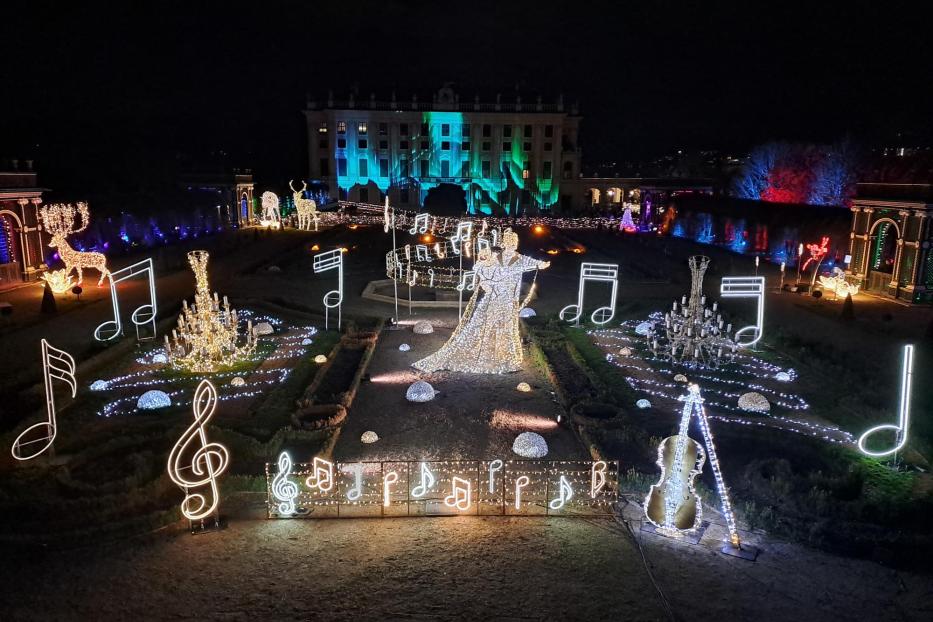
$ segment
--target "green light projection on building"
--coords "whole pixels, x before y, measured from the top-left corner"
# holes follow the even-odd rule
[[[400,138],[408,141],[408,148],[399,152],[399,161],[393,165],[387,155],[381,157],[377,148],[379,141],[390,139],[379,135],[377,124],[367,124],[367,133],[352,139],[345,135],[346,146],[335,153],[337,182],[340,189],[348,191],[355,186],[373,184],[384,194],[391,185],[419,192],[419,204],[423,204],[429,190],[443,183],[460,186],[464,190],[469,212],[476,213],[515,215],[520,205],[531,203],[539,209],[548,209],[558,201],[559,184],[554,175],[557,168],[552,162],[549,176],[535,175],[529,170],[527,180],[524,175],[530,164],[524,151],[522,137],[517,134],[521,126],[513,127],[510,150],[497,162],[492,160],[492,150],[487,152],[476,148],[476,144],[484,142],[480,127],[472,127],[469,136],[464,136],[464,115],[458,112],[427,111],[422,114],[422,125],[427,125],[427,134],[422,134],[422,127],[409,127],[409,136]],[[365,135],[366,147],[360,147],[359,142]],[[463,150],[464,143],[469,143],[470,150]]]

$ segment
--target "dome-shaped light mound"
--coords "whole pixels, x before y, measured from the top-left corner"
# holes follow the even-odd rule
[[[686,383],[688,380],[686,376],[682,374],[678,374],[674,376],[673,380],[676,382]]]
[[[313,359],[315,363],[322,364],[326,362],[327,361],[327,357],[326,356],[322,354],[318,354]]]
[[[633,352],[631,348],[626,346],[620,349],[619,354],[622,356],[627,356],[625,357],[631,356]]]
[[[636,405],[638,408],[643,409],[647,409],[651,407],[651,404],[649,400],[643,398],[638,400],[637,399]]]
[[[411,402],[426,402],[434,399],[436,393],[432,385],[425,381],[419,380],[410,385],[406,392],[406,399]]]
[[[90,386],[90,390],[95,391],[102,391],[107,390],[109,385],[106,381],[102,380],[95,380]]]
[[[415,334],[430,334],[434,332],[433,326],[430,322],[425,320],[417,321],[412,329]]]
[[[313,340],[309,338],[305,337],[301,342],[302,347],[303,346],[307,346],[312,344]]]
[[[244,386],[246,383],[245,379],[239,376],[238,376],[231,378],[230,385],[233,386]]]
[[[636,326],[635,330],[636,334],[644,336],[651,332],[652,324],[649,322],[641,322]]]
[[[790,382],[792,379],[791,375],[788,372],[783,371],[776,373],[774,377],[777,381],[784,382]]]
[[[548,447],[546,441],[540,434],[533,432],[523,432],[517,436],[513,444],[513,452],[518,455],[527,458],[541,458],[546,456],[548,452]]]
[[[361,442],[365,444],[371,444],[377,442],[379,438],[376,432],[372,431],[365,431],[361,436]]]
[[[530,385],[526,382],[520,382],[516,387],[517,390],[521,392],[531,392],[532,389]]]
[[[269,322],[259,322],[254,326],[253,330],[255,335],[268,335],[274,333],[274,329]]]
[[[740,396],[738,400],[738,407],[743,410],[751,412],[766,413],[770,412],[770,403],[762,394],[755,392],[749,392]]]
[[[170,396],[164,392],[159,390],[149,390],[140,397],[137,402],[137,408],[147,410],[153,410],[168,407],[172,404]]]
[[[153,364],[168,364],[168,359],[165,353],[160,353],[153,354],[152,361]]]
[[[525,307],[519,313],[519,318],[527,318],[536,317],[536,312],[533,308]]]
[[[398,346],[399,351],[404,352],[408,352],[410,349],[410,345],[406,343],[403,343]]]

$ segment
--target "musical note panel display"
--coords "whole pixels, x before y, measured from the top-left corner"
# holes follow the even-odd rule
[[[487,460],[393,461],[332,463],[318,457],[307,463],[295,463],[283,452],[278,461],[266,465],[268,518],[310,518],[493,515],[524,516],[590,516],[611,514],[611,504],[617,501],[619,464],[614,461]]]

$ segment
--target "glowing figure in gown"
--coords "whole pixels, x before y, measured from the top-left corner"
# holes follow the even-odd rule
[[[519,328],[520,295],[523,272],[547,268],[551,262],[537,260],[517,253],[518,235],[507,228],[503,235],[503,250],[497,254],[485,248],[479,254],[473,268],[476,273],[477,285],[460,321],[450,338],[437,352],[412,364],[416,368],[425,372],[447,370],[474,373],[505,373],[521,370],[523,358]]]

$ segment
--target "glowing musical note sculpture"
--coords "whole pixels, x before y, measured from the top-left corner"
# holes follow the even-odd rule
[[[501,459],[495,459],[489,463],[488,472],[488,485],[490,494],[494,494],[495,490],[495,473],[499,471],[503,468],[504,464]]]
[[[422,497],[428,493],[434,486],[436,482],[436,479],[433,473],[431,472],[426,463],[422,462],[420,465],[420,484],[411,490],[411,494],[413,497],[418,498]]]
[[[431,259],[427,245],[420,244],[416,246],[416,259],[419,261],[425,261],[429,262]]]
[[[104,342],[112,340],[122,335],[123,331],[116,284],[142,274],[146,275],[149,287],[149,303],[137,307],[130,316],[135,327],[138,341],[143,340],[140,336],[139,330],[141,326],[152,325],[152,336],[145,339],[153,339],[156,335],[156,321],[157,309],[153,260],[149,258],[116,271],[109,272],[111,300],[114,318],[99,325],[94,332],[94,339]]]
[[[559,486],[558,497],[552,500],[549,504],[550,510],[559,510],[563,508],[567,501],[573,498],[573,491],[569,482],[564,475],[561,475],[559,481]]]
[[[383,482],[383,504],[385,508],[391,505],[391,485],[397,483],[399,476],[396,471],[390,471],[384,475]]]
[[[316,456],[313,461],[313,470],[311,475],[306,478],[306,486],[310,489],[316,489],[323,493],[329,492],[333,489],[334,483],[334,466],[332,462]]]
[[[597,308],[591,315],[591,322],[601,325],[608,323],[614,317],[618,290],[618,274],[619,268],[618,264],[602,264],[585,262],[581,264],[578,288],[578,297],[577,304],[564,307],[559,313],[559,318],[564,321],[573,322],[578,326],[584,307],[584,293],[586,281],[599,282],[609,282],[612,286],[610,305]]]
[[[591,498],[595,499],[605,486],[607,481],[607,470],[608,466],[606,462],[601,460],[593,463],[591,467],[591,485],[590,494]]]
[[[452,491],[450,495],[444,498],[444,502],[446,506],[454,508],[460,511],[468,510],[472,503],[471,496],[471,482],[465,479],[456,476],[452,478]]]
[[[430,215],[427,213],[420,213],[415,216],[413,225],[409,231],[409,233],[413,235],[418,234],[423,234],[427,231]]]
[[[323,296],[323,301],[325,308],[325,331],[328,327],[329,310],[336,307],[338,310],[338,332],[341,328],[342,314],[343,284],[343,253],[340,248],[318,254],[313,257],[313,272],[316,274],[335,269],[338,271],[338,289],[329,291]]]
[[[472,233],[472,221],[463,221],[458,223],[456,231],[454,235],[450,237],[450,239],[454,253],[460,256],[464,243],[469,244]]]
[[[521,502],[522,490],[530,483],[530,479],[527,475],[523,475],[516,478],[515,483],[515,499],[514,506],[516,510],[521,510]]]
[[[888,424],[878,425],[865,431],[858,439],[858,448],[866,455],[874,457],[882,457],[894,454],[902,449],[906,445],[908,438],[909,417],[913,368],[913,345],[905,345],[904,349],[901,380],[901,386],[898,425]],[[874,451],[866,448],[867,439],[872,435],[883,430],[892,430],[896,433],[894,446],[884,451]]]
[[[462,318],[462,310],[463,290],[474,291],[477,283],[477,274],[475,270],[470,270],[468,271],[461,271],[461,275],[460,280],[456,288],[459,297],[458,310],[458,316]]]
[[[360,499],[362,495],[362,487],[363,465],[361,462],[344,468],[345,470],[354,474],[354,486],[346,494],[347,499],[352,502]]]
[[[761,340],[763,333],[764,303],[765,295],[765,277],[722,277],[720,292],[723,298],[753,298],[757,301],[756,308],[756,321],[755,325],[744,327],[735,331],[734,336],[735,343],[741,347],[752,347]]]
[[[14,441],[11,450],[12,455],[16,460],[25,461],[35,458],[51,447],[57,435],[57,427],[53,380],[59,380],[70,386],[72,399],[76,394],[77,386],[74,374],[76,366],[74,360],[70,354],[49,345],[46,339],[41,339],[41,353],[46,401],[47,421],[40,422],[27,427]]]
[[[215,513],[219,504],[219,493],[217,485],[217,477],[225,471],[229,464],[229,453],[226,447],[218,443],[207,441],[205,429],[215,412],[218,399],[216,389],[210,381],[203,379],[196,389],[192,402],[194,415],[194,421],[182,435],[171,450],[168,460],[168,473],[172,481],[185,491],[185,497],[180,507],[184,516],[192,521],[202,520]],[[190,493],[189,489],[210,486],[210,499],[200,492]],[[187,456],[187,464],[183,465],[183,459]]]
[[[293,482],[289,481],[288,477],[291,471],[292,465],[292,461],[288,453],[284,451],[279,455],[277,463],[278,471],[272,483],[272,493],[275,499],[279,502],[277,508],[280,515],[286,516],[294,514],[296,510],[294,499],[299,495],[298,486]]]

